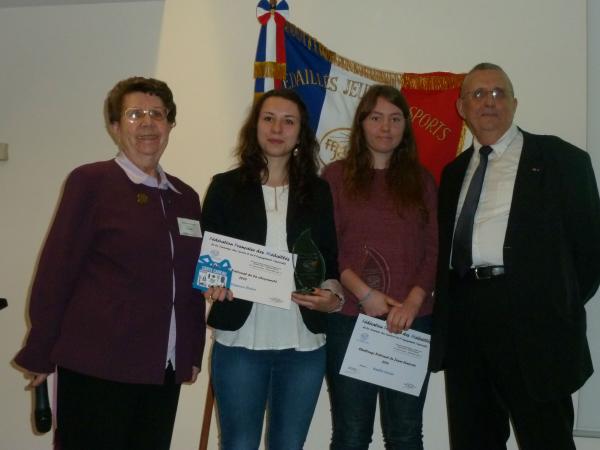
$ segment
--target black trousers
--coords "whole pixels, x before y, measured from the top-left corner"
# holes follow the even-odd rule
[[[56,444],[59,450],[169,450],[181,385],[174,383],[174,372],[169,363],[163,385],[153,385],[122,383],[101,379],[85,375],[64,368],[58,367]]]
[[[505,450],[510,431],[509,419],[512,423],[520,450],[575,450],[572,434],[574,416],[571,395],[552,401],[538,401],[528,393],[522,374],[528,367],[521,367],[516,354],[517,344],[513,331],[514,320],[507,292],[506,278],[502,277],[485,280],[460,280],[454,276],[451,283],[452,307],[448,366],[445,375],[451,450]]]

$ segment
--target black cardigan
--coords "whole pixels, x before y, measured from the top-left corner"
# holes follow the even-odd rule
[[[264,246],[266,240],[267,222],[261,184],[257,182],[247,182],[243,180],[241,170],[238,168],[224,173],[215,175],[207,191],[203,204],[202,223],[203,230],[213,232],[259,244]],[[328,183],[316,176],[310,182],[310,193],[308,203],[300,205],[292,185],[290,188],[286,222],[288,250],[291,251],[294,242],[303,231],[310,228],[312,237],[324,257],[326,268],[326,279],[339,279],[337,259],[337,244],[334,220],[332,197]],[[232,301],[216,302],[212,305],[208,318],[208,324],[213,328],[225,330],[237,330],[244,324],[254,304],[241,298]],[[325,332],[326,314],[300,306],[303,322],[312,333],[321,333]]]

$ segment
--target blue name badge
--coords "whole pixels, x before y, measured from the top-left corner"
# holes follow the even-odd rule
[[[198,260],[194,278],[193,287],[202,291],[206,291],[210,287],[214,286],[230,288],[233,270],[232,269],[229,260],[225,259],[219,262],[214,262],[209,255],[201,255]]]

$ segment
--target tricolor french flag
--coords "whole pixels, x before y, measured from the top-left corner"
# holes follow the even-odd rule
[[[255,61],[255,93],[265,92],[274,88],[278,88],[282,86],[282,82],[286,69],[286,53],[284,33],[284,26],[289,15],[289,6],[285,0],[277,2],[271,2],[267,0],[261,0],[257,6],[257,18],[261,25]],[[260,68],[262,76],[257,77],[256,71],[259,66]]]
[[[254,69],[256,95],[274,88],[283,87],[294,89],[301,96],[309,111],[311,127],[315,130],[320,146],[319,158],[322,165],[344,157],[349,141],[350,128],[355,110],[363,94],[372,84],[389,84],[401,89],[411,107],[411,118],[421,162],[438,180],[444,166],[462,150],[466,127],[455,109],[455,104],[464,75],[445,72],[435,72],[419,74],[385,71],[369,67],[340,56],[288,21],[290,8],[285,0],[275,1],[261,0],[257,6],[257,17],[261,25]]]

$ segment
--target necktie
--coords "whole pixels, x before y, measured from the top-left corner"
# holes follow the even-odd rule
[[[465,275],[472,265],[472,237],[475,213],[477,209],[482,188],[489,155],[492,151],[491,146],[484,146],[479,149],[480,157],[480,161],[474,173],[467,191],[461,212],[457,221],[454,235],[452,255],[452,265],[461,277]]]

